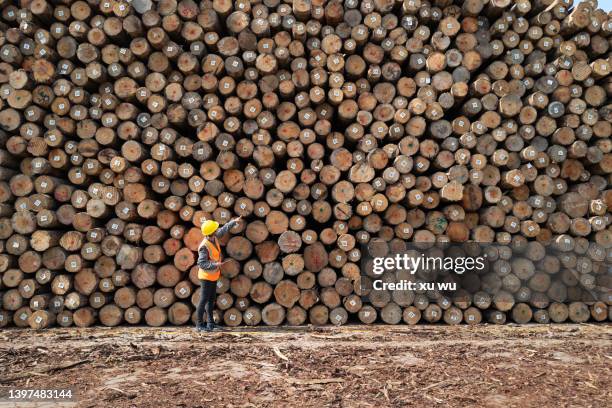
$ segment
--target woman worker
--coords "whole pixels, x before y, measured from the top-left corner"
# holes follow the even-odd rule
[[[201,231],[204,236],[198,250],[198,277],[201,286],[200,299],[197,307],[196,316],[196,329],[198,332],[203,331],[211,331],[216,328],[214,323],[213,314],[216,291],[216,285],[220,275],[220,268],[223,263],[221,250],[218,238],[222,237],[226,233],[238,223],[241,217],[239,217],[230,221],[223,226],[219,228],[219,223],[211,220],[207,220],[202,223]],[[207,325],[204,327],[203,320],[204,309],[206,310],[207,318]]]

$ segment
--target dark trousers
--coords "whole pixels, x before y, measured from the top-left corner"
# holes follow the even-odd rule
[[[196,320],[197,324],[203,324],[203,317],[204,311],[206,311],[208,323],[214,323],[213,313],[216,294],[216,281],[200,280],[201,290],[199,303],[197,307],[196,313]]]

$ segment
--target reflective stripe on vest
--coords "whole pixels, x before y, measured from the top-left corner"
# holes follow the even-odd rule
[[[203,239],[202,243],[200,245],[200,249],[203,245],[207,248],[209,255],[209,260],[216,262],[221,262],[221,249],[217,240],[215,238],[214,243],[207,239]],[[215,281],[219,279],[220,275],[220,267],[213,270],[206,270],[199,268],[198,271],[198,279],[203,280]]]

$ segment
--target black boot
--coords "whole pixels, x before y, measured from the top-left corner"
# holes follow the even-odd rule
[[[225,330],[221,327],[216,325],[217,324],[211,323],[207,323],[206,331],[213,331],[217,332],[219,331],[223,331]]]
[[[199,322],[201,323],[197,323],[195,328],[194,328],[197,332],[201,332],[206,331],[206,327],[203,323]]]

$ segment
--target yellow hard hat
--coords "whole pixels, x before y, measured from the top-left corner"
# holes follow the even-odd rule
[[[201,231],[204,236],[208,236],[212,234],[218,229],[219,225],[219,223],[215,221],[211,220],[207,220],[202,223],[201,227]]]

